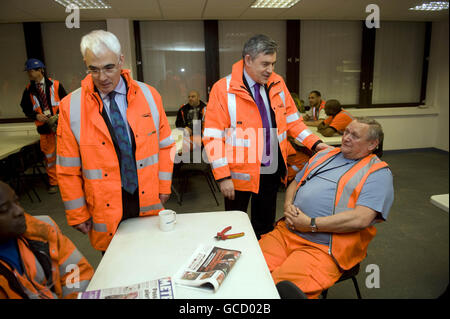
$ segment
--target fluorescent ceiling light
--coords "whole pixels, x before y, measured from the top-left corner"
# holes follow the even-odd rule
[[[301,0],[256,0],[251,6],[251,8],[290,8],[299,2]]]
[[[55,1],[59,4],[65,7],[67,7],[70,5],[74,5],[78,7],[80,9],[108,9],[112,7],[103,0],[53,0]]]
[[[449,6],[449,3],[440,1],[441,2],[435,2],[423,3],[422,5],[416,6],[412,8],[409,8],[409,10],[420,11],[435,11],[448,10]]]

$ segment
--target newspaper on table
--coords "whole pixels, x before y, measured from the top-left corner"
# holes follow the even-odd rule
[[[226,249],[214,246],[207,246],[201,245],[196,250],[189,260],[190,261],[178,271],[173,278],[175,283],[181,285],[189,287],[202,289],[209,292],[216,292],[235,264],[241,255],[241,251]]]
[[[78,299],[174,299],[174,286],[170,276],[154,280],[132,285],[113,288],[102,289],[82,292],[78,294]]]

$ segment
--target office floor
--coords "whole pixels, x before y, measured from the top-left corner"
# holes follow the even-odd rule
[[[369,246],[368,255],[361,265],[361,271],[357,277],[363,298],[385,299],[396,298],[436,298],[444,292],[449,283],[449,214],[431,204],[430,195],[449,193],[449,153],[433,150],[415,151],[387,152],[382,158],[389,163],[394,176],[395,200],[387,222],[377,225],[378,234]],[[67,225],[63,206],[59,194],[48,195],[42,182],[36,182],[36,188],[42,200],[40,204],[32,194],[33,202],[23,193],[20,202],[27,212],[33,215],[49,215],[54,219],[61,229],[74,243],[95,268],[101,260],[101,254],[92,248],[87,237]],[[165,206],[180,213],[224,210],[223,197],[216,191],[220,206],[217,205],[203,176],[195,176],[189,180],[188,191],[184,194],[182,206],[178,204],[174,194]],[[340,283],[329,289],[328,299],[345,298],[352,299],[356,297],[352,282],[348,280]],[[284,191],[278,193],[277,217],[281,217],[284,197]],[[370,285],[376,283],[373,278],[375,273],[373,269],[379,269],[379,287],[367,288],[366,281]]]

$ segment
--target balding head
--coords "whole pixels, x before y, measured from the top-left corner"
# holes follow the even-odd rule
[[[191,90],[189,93],[188,97],[188,101],[189,105],[194,106],[192,107],[197,107],[200,103],[200,97],[199,92],[195,90]]]

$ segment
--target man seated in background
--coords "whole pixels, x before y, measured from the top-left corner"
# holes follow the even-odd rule
[[[325,105],[325,111],[328,117],[318,125],[318,132],[322,134],[323,136],[328,137],[332,136],[336,134],[342,134],[347,126],[351,123],[354,118],[350,113],[342,109],[340,102],[337,100],[332,99],[327,101]]]
[[[321,95],[322,94],[318,91],[315,90],[310,92],[309,97],[309,104],[310,108],[304,116],[304,121],[306,125],[311,126],[318,126],[321,122],[322,120],[326,118],[325,109],[325,100],[322,100]]]
[[[25,213],[23,209],[18,203],[18,199],[14,191],[6,184],[0,181],[0,299],[37,299],[76,298],[78,293],[85,291],[93,275],[94,271],[92,267],[67,237],[63,235],[54,221],[48,215],[37,218]]]
[[[288,154],[287,160],[288,176],[288,184],[294,179],[297,174],[304,166],[308,161],[312,155],[312,152],[304,146],[298,145],[292,137],[288,137],[288,150],[287,148]]]
[[[342,138],[342,148],[327,148],[314,155],[286,190],[284,209],[284,218],[278,221],[273,231],[262,236],[259,243],[275,283],[288,281],[294,284],[309,298],[317,298],[322,291],[332,286],[340,277],[344,271],[350,269],[359,263],[366,257],[368,245],[377,232],[373,224],[386,220],[394,199],[393,178],[387,163],[381,161],[377,155],[382,153],[381,147],[384,135],[380,123],[367,118],[357,118],[347,127]]]
[[[177,114],[176,121],[176,127],[185,129],[187,133],[185,137],[186,142],[183,146],[183,150],[190,150],[191,143],[197,146],[201,146],[201,135],[203,131],[203,124],[204,114],[206,110],[206,104],[200,100],[200,96],[198,91],[193,90],[189,92],[188,98],[188,102],[180,108]],[[195,122],[199,124],[199,127],[194,127]]]

